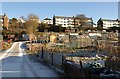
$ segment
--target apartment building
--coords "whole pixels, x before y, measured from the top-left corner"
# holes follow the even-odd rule
[[[46,18],[41,22],[46,24],[50,25],[48,24],[53,24],[53,20],[49,18]]]
[[[63,27],[74,27],[74,17],[70,17],[62,16],[54,16],[53,19],[53,24],[56,25],[61,25]]]
[[[0,27],[6,27],[8,30],[9,20],[9,19],[6,14],[2,14],[4,15],[0,15]]]
[[[74,17],[75,27],[93,27],[93,19],[92,18],[84,17]]]
[[[117,20],[105,19],[100,18],[97,23],[98,27],[100,27],[104,29],[109,29],[111,27],[120,27],[120,20],[116,19]]]
[[[93,26],[93,22],[92,18],[84,17],[78,17],[74,16],[70,17],[62,16],[55,16],[54,14],[53,19],[53,24],[56,25],[61,25],[63,27],[81,27],[79,26],[86,27]]]

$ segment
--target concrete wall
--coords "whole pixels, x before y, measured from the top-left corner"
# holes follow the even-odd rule
[[[62,53],[58,53],[48,52],[44,51],[43,54],[43,59],[42,56],[42,52],[40,50],[39,54],[39,58],[40,57],[49,64],[57,67],[58,68],[62,68],[63,56],[63,54]]]

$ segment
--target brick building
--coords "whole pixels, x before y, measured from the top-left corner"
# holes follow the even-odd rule
[[[8,29],[9,22],[9,18],[5,15],[7,14],[2,14],[4,15],[0,15],[0,52],[2,50],[3,46],[2,47],[3,38],[2,33],[3,27],[7,27],[5,28]]]
[[[9,20],[9,19],[6,14],[2,14],[4,15],[0,15],[0,27],[6,27],[8,30]]]

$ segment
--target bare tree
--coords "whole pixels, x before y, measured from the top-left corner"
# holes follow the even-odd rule
[[[26,22],[25,21],[25,25],[27,33],[35,33],[37,29],[37,28],[39,25],[39,17],[37,15],[33,14],[29,14]]]
[[[18,22],[16,18],[12,18],[10,21],[9,27],[10,26],[13,30],[13,28],[17,28],[19,26]]]
[[[27,18],[29,20],[36,21],[34,22],[39,22],[39,17],[37,15],[33,14],[29,14]]]
[[[85,14],[80,14],[76,15],[76,17],[82,18],[86,18]]]
[[[91,27],[92,23],[91,21],[91,23],[87,20],[91,20],[92,22],[92,18],[89,18],[87,17],[83,14],[80,14],[76,15],[76,16],[74,20],[75,27],[79,28],[80,29]],[[83,27],[86,26],[88,27]]]

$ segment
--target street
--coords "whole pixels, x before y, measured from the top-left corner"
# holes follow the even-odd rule
[[[25,52],[24,47],[24,43],[22,42],[14,42],[11,48],[8,50],[0,53],[0,74],[1,72],[0,76],[5,77],[54,77],[58,78],[59,76],[59,74],[55,71],[44,65],[38,62],[33,61],[29,59],[29,55]]]

